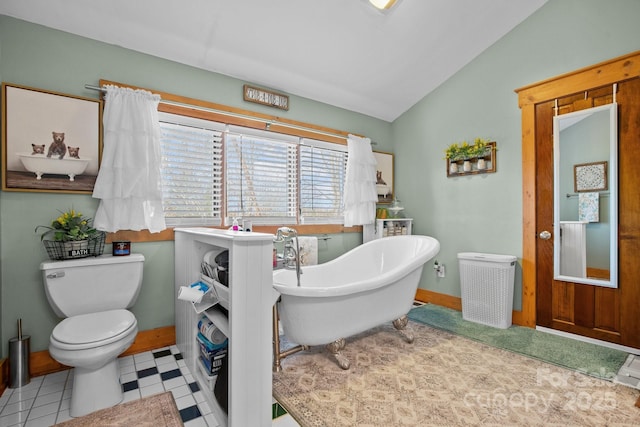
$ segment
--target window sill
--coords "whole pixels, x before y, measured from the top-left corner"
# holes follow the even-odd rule
[[[137,231],[124,230],[107,234],[106,242],[111,243],[115,241],[145,242],[164,241],[174,241],[174,233],[173,228],[169,228],[158,233],[151,233],[147,230]],[[291,227],[296,229],[300,235],[321,234],[358,233],[362,233],[362,226],[346,227],[342,225],[330,224],[316,224],[312,225],[294,225]],[[279,226],[254,226],[253,231],[274,234]],[[229,227],[211,227],[209,228],[225,229]]]

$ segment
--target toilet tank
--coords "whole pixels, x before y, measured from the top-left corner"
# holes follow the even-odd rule
[[[122,309],[131,307],[135,302],[139,294],[142,283],[144,256],[140,254],[132,254],[128,256],[120,256],[104,255],[73,260],[42,262],[40,266],[47,298],[52,308],[59,317],[66,317],[114,309]]]

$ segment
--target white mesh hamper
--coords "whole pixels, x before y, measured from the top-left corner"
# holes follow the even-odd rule
[[[467,252],[458,254],[461,284],[462,313],[463,319],[490,326],[505,329],[512,325],[512,316],[516,256]]]

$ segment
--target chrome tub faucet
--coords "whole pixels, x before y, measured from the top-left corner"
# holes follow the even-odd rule
[[[300,277],[302,273],[300,262],[300,251],[297,231],[295,229],[288,227],[279,227],[277,230],[274,242],[284,242],[283,260],[285,268],[296,270],[297,286],[300,287]],[[293,244],[295,238],[295,249]]]

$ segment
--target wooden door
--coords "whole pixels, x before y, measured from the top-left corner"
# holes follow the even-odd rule
[[[640,78],[619,83],[617,96],[619,115],[619,284],[617,289],[553,280],[553,241],[556,236],[546,240],[536,238],[536,323],[542,326],[633,347],[640,348],[640,271],[636,257],[640,255],[640,185],[640,170],[635,164],[636,158],[640,157]],[[536,139],[536,232],[553,231],[553,120],[555,100],[535,104],[536,120],[535,127]],[[610,103],[612,99],[612,86],[591,91],[586,98],[584,94],[568,96],[558,100],[561,114]]]

